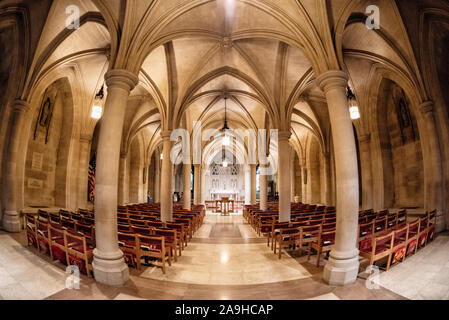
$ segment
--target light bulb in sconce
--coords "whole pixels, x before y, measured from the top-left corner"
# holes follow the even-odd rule
[[[160,158],[162,161],[163,159],[163,153],[161,153]]]
[[[360,114],[358,106],[351,106],[350,109],[350,116],[352,120],[356,120],[360,119]]]
[[[230,140],[229,136],[225,135],[223,139],[223,145],[225,146],[229,146],[230,144]]]
[[[93,119],[100,119],[102,116],[102,112],[103,110],[101,106],[95,105],[92,107],[92,111],[91,116]]]
[[[225,159],[225,162],[224,160],[222,164],[224,168],[227,168],[228,167],[228,163]]]
[[[355,95],[349,86],[347,88],[347,95],[349,104],[350,118],[353,120],[357,120],[361,117],[357,102],[356,96]]]

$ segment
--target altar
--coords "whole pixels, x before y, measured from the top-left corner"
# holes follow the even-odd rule
[[[214,201],[217,200],[224,199],[222,198],[227,198],[231,200],[240,200],[240,192],[234,191],[226,191],[223,190],[219,191],[214,191],[210,193],[210,199]]]

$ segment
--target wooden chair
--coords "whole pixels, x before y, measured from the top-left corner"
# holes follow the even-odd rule
[[[181,257],[182,251],[183,249],[184,251],[184,245],[187,240],[187,238],[185,234],[184,233],[184,228],[182,224],[171,223],[167,222],[166,224],[166,228],[169,229],[176,230],[176,235],[178,239],[178,242],[180,246],[180,250],[179,253]]]
[[[139,235],[148,236],[153,236],[155,228],[153,227],[144,227],[136,226],[132,225],[131,227],[134,233]]]
[[[376,218],[376,219],[374,223],[374,232],[377,233],[382,232],[386,230],[387,230],[387,217],[382,217],[384,218]]]
[[[375,262],[383,258],[388,257],[387,268],[388,272],[390,266],[391,260],[391,254],[393,246],[394,236],[393,238],[394,232],[390,232],[390,233],[373,237],[371,245],[372,244],[370,248],[364,248],[359,251],[361,256],[365,258],[369,259],[369,266],[373,266]]]
[[[303,246],[305,245],[309,246],[309,243],[318,241],[320,235],[322,231],[322,225],[320,224],[316,224],[318,225],[314,225],[304,226],[300,227],[299,251],[299,254],[302,255],[302,251],[304,250]]]
[[[26,214],[25,217],[26,224],[27,242],[28,246],[32,246],[38,249],[37,235],[36,220],[36,216],[30,214]]]
[[[357,242],[359,250],[363,248],[371,247],[371,241],[374,234],[374,219],[370,222],[361,224],[358,227],[358,238]]]
[[[65,231],[64,234],[66,246],[67,254],[68,261],[69,265],[74,265],[78,267],[81,273],[86,274],[90,278],[92,269],[91,262],[93,258],[93,253],[94,247],[87,244],[86,237],[75,234]]]
[[[76,230],[75,221],[64,218],[61,218],[61,223],[62,227],[63,227],[68,231],[72,233],[76,233]]]
[[[94,226],[85,224],[78,222],[75,225],[75,229],[78,235],[83,236],[85,237],[88,245],[95,247],[95,233]]]
[[[420,218],[420,225],[418,239],[418,248],[426,247],[428,235],[429,230],[428,225],[429,227],[429,218],[427,214],[426,215],[426,216]]]
[[[270,236],[271,240],[271,250],[274,250],[274,253],[276,253],[276,245],[277,237],[279,234],[281,229],[286,228],[288,228],[289,224],[288,222],[279,222],[275,220],[273,220],[272,231]]]
[[[429,212],[428,219],[428,233],[427,242],[432,241],[433,241],[435,234],[436,230],[437,210],[432,210],[434,211]]]
[[[416,253],[418,248],[419,233],[420,227],[420,219],[416,219],[416,220],[408,224],[408,228],[407,245],[406,257],[407,256],[412,253]]]
[[[52,260],[56,259],[55,258],[65,265],[67,265],[68,260],[67,251],[66,239],[64,235],[64,229],[58,225],[52,224],[49,227],[50,249]]]
[[[398,224],[398,218],[397,213],[391,213],[393,214],[389,214],[387,218],[387,229],[389,229],[396,228]]]
[[[51,256],[50,251],[49,230],[49,223],[46,221],[42,221],[44,220],[40,217],[39,216],[36,220],[36,230],[38,249],[39,252],[43,251]]]
[[[391,264],[392,265],[400,261],[405,261],[406,257],[408,238],[409,230],[409,226],[405,224],[405,227],[395,230],[393,238],[394,238],[393,245],[391,252],[392,257],[390,258]]]
[[[148,236],[138,235],[140,246],[137,252],[137,259],[141,261],[141,258],[154,258],[161,259],[162,263],[162,269],[164,275],[166,272],[166,267],[165,263],[167,258],[170,266],[171,266],[171,259],[167,255],[164,237]]]
[[[141,270],[141,260],[137,258],[138,256],[138,251],[140,247],[140,241],[139,236],[135,234],[124,233],[118,232],[118,241],[119,247],[122,251],[124,255],[125,261],[128,264],[138,269],[136,270]]]
[[[397,214],[398,224],[399,225],[401,225],[405,223],[406,225],[407,221],[407,210],[403,209],[405,210],[399,210]]]
[[[61,217],[59,213],[51,213],[50,212],[49,217],[50,222],[60,224],[61,222]]]
[[[323,231],[319,233],[318,240],[309,242],[308,254],[308,258],[307,260],[309,261],[311,253],[311,250],[314,249],[317,253],[317,259],[316,266],[319,267],[320,262],[321,254],[324,253],[330,252],[333,248],[335,243],[335,240],[336,230],[334,229],[331,230]]]
[[[170,260],[173,256],[175,263],[177,260],[177,247],[179,247],[180,252],[181,250],[181,245],[179,240],[177,237],[176,230],[164,229],[159,228],[154,230],[154,234],[155,236],[164,237],[165,241],[165,245],[168,249],[167,251],[169,254],[169,258]]]
[[[291,245],[295,246],[300,244],[300,228],[293,228],[289,227],[289,228],[280,229],[279,234],[275,237],[275,241],[279,244],[279,252],[278,254],[280,260],[281,258],[282,252],[282,248],[285,246],[291,246]],[[276,245],[275,243],[274,252],[276,255]]]

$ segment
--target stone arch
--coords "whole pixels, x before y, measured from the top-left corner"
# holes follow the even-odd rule
[[[402,89],[394,82],[387,79],[383,79],[380,85],[379,92],[379,97],[376,115],[376,122],[378,131],[373,134],[378,134],[380,147],[382,169],[382,177],[383,185],[378,192],[383,192],[383,201],[380,205],[385,208],[400,207],[424,207],[424,189],[423,160],[420,137],[417,122],[416,116],[410,106],[410,101],[407,97]],[[402,161],[407,158],[406,162]]]
[[[67,78],[60,78],[46,89],[42,97],[41,108],[35,109],[32,118],[33,127],[29,135],[26,155],[24,189],[25,206],[56,206],[66,208],[76,205],[76,199],[70,199],[70,194],[76,194],[76,190],[70,190],[74,177],[71,171],[73,158],[73,144],[72,137],[74,126],[73,122],[74,108],[71,87]],[[42,124],[48,121],[49,131]],[[45,111],[47,100],[50,107]]]

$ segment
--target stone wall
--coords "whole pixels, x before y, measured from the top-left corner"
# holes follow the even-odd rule
[[[37,108],[33,117],[33,127],[29,139],[25,166],[24,197],[25,201],[24,206],[58,206],[65,207],[66,197],[65,195],[68,157],[71,133],[72,108],[71,99],[64,87],[67,84],[65,80],[60,80],[49,87],[44,94],[42,101],[46,101],[49,97],[51,104],[54,104],[52,114],[48,114],[50,123],[48,134],[46,128],[40,125],[40,108]]]

